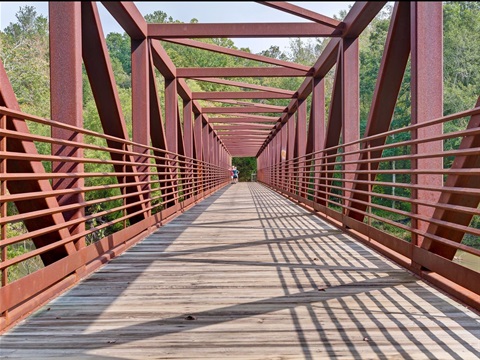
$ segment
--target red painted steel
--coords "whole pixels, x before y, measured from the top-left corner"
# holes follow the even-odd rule
[[[2,160],[6,162],[6,169],[7,173],[24,173],[32,175],[23,181],[13,181],[2,184],[12,194],[17,194],[41,192],[51,192],[52,190],[49,180],[43,179],[36,179],[35,175],[45,173],[45,169],[40,162],[25,161],[10,161]],[[2,63],[0,62],[0,105],[13,110],[19,110],[20,108]],[[59,207],[56,198],[51,197],[30,201],[26,199],[17,201],[15,205],[20,214],[25,214],[46,209],[54,209]],[[43,228],[60,224],[64,222],[63,216],[58,214],[44,216],[40,218],[30,219],[25,220],[24,223],[29,232],[34,232]],[[57,229],[47,234],[43,234],[32,238],[33,243],[39,248],[53,243],[56,241],[70,236],[68,229]],[[48,265],[62,258],[75,251],[75,247],[71,244],[65,244],[42,254],[42,260],[44,264]],[[38,153],[33,141],[22,141],[13,137],[6,144],[7,151],[34,155]],[[25,134],[29,133],[28,127],[22,117],[17,118],[14,116],[10,115],[6,117],[6,128],[12,131]]]
[[[131,41],[131,58],[132,80],[132,137],[133,141],[142,144],[146,146],[150,145],[150,118],[149,89],[149,70],[150,62],[148,41],[145,39],[138,40],[133,38]],[[137,170],[144,175],[139,175],[139,181],[144,182],[148,181],[148,171],[149,173],[148,159],[144,155],[134,161],[145,164],[138,166]],[[146,184],[140,188],[147,193],[144,197],[150,197],[150,184]],[[148,150],[138,147],[134,147],[134,151],[138,153],[147,152]],[[147,212],[146,217],[151,216]]]
[[[177,68],[177,76],[181,78],[200,78],[223,77],[303,77],[309,74],[304,70],[292,69],[281,67],[259,67],[243,68],[239,67],[229,68],[221,68],[209,67],[207,68]]]
[[[412,65],[411,84],[411,110],[412,124],[421,123],[441,116],[443,112],[443,19],[442,6],[440,2],[415,2],[411,5],[411,61]],[[412,182],[435,187],[443,185],[442,175],[420,175],[412,175]],[[443,169],[443,162],[441,158],[424,160],[420,159],[412,163],[412,169]],[[442,133],[442,124],[433,127],[421,128],[412,132],[412,139],[430,138]],[[442,151],[443,145],[441,140],[427,144],[420,144],[412,148],[412,153],[437,153]],[[419,190],[411,196],[424,201],[437,201],[439,194],[431,191]],[[429,216],[433,216],[433,209],[419,204],[411,210]],[[417,225],[419,229],[427,230],[428,222],[420,221]],[[423,237],[419,237],[417,241],[421,244]]]
[[[262,1],[256,1],[259,3],[294,15],[322,24],[333,27],[334,28],[343,27],[343,24],[339,21],[321,14],[305,9],[299,6],[294,5],[286,2]]]
[[[360,137],[360,92],[359,88],[360,84],[359,69],[359,46],[358,39],[344,39],[342,46],[343,53],[342,70],[343,91],[342,112],[342,143],[349,143],[356,140]],[[344,159],[346,163],[353,162],[344,166],[345,173],[343,178],[347,181],[344,184],[345,189],[344,194],[346,198],[350,198],[352,194],[349,190],[353,187],[353,183],[349,182],[354,178],[354,171],[356,167],[354,162],[358,159],[358,155],[346,155]],[[344,148],[345,152],[352,152],[359,149],[359,145],[355,144]]]
[[[364,137],[359,137],[359,37],[387,2],[356,2],[342,22],[285,2],[258,2],[315,23],[171,24],[148,24],[132,2],[106,2],[102,3],[131,38],[133,137],[129,140],[96,3],[52,3],[50,10],[51,92],[53,121],[22,113],[0,62],[0,267],[0,328],[5,328],[133,244],[192,205],[229,183],[229,168],[233,157],[257,156],[257,179],[350,233],[354,237],[479,310],[480,273],[454,261],[458,249],[478,258],[480,250],[461,243],[466,234],[480,238],[480,230],[469,223],[474,216],[479,216],[480,190],[480,98],[475,109],[442,117],[442,3],[395,3]],[[312,67],[191,40],[203,37],[284,37],[325,35],[332,38]],[[241,68],[177,68],[158,39],[277,66]],[[412,55],[412,122],[405,128],[389,130],[396,101],[411,49]],[[83,59],[105,134],[82,129],[81,65]],[[227,81],[220,77],[264,78],[271,77],[304,77],[297,91],[259,85],[257,80]],[[40,258],[44,267],[15,281],[8,281],[10,270],[24,262]],[[191,92],[191,81],[238,87],[241,91]],[[466,128],[443,134],[442,124],[471,116]],[[7,248],[31,240],[34,247],[23,254],[8,259]],[[50,127],[53,137],[29,133],[25,120]],[[334,66],[335,72],[330,104],[325,103],[325,79]],[[26,232],[9,235],[5,227],[22,221]],[[412,134],[411,140],[385,144],[387,138],[399,134]],[[394,169],[383,164],[411,160],[412,169]],[[461,147],[444,152],[441,142],[457,138]],[[165,86],[164,103],[159,95],[155,69],[159,71]],[[411,147],[412,154],[391,156],[385,154],[401,147]],[[267,99],[289,99],[288,106],[271,105]],[[38,153],[36,143],[52,147],[52,154]],[[388,181],[398,175],[410,175],[412,182]],[[46,172],[41,162],[51,162],[56,171]],[[454,158],[451,168],[442,168],[445,157]],[[106,147],[84,142],[86,137],[96,139]],[[231,106],[210,107],[211,102],[227,103]],[[389,191],[393,186],[412,196]],[[19,213],[9,213],[9,204],[14,204]],[[280,116],[266,116],[259,113],[276,113]],[[93,166],[102,170],[88,171]]]
[[[410,51],[410,8],[409,3],[397,2],[393,8],[392,18],[386,40],[385,49],[380,66],[379,74],[374,93],[364,136],[371,136],[388,131],[394,111],[397,98],[407,64]],[[369,199],[357,192],[353,192],[350,206],[354,209],[347,211],[348,215],[360,221],[363,221],[363,214],[354,210],[357,208],[365,212],[365,206],[354,201],[357,199],[364,201]],[[354,174],[354,180],[366,180],[368,176],[361,172],[367,170],[367,164],[362,163],[357,165],[357,169]],[[360,154],[359,160],[365,160],[369,156],[373,158],[378,158],[382,156],[380,151]],[[381,138],[377,138],[368,145],[374,147],[382,145],[386,142],[386,137]],[[354,183],[353,185],[354,189],[365,191],[368,189],[364,186]],[[371,170],[377,170],[378,163],[369,164]]]
[[[121,109],[119,97],[107,48],[97,8],[95,3],[82,2],[82,37],[89,41],[82,41],[82,54],[86,70],[90,83],[102,125],[105,133],[121,139],[129,139],[123,114]],[[120,177],[119,181],[133,184],[125,189],[129,193],[138,193],[141,189],[135,184],[139,182],[137,177]],[[130,220],[136,222],[144,219],[144,215],[139,210],[144,207],[143,203],[138,207],[133,207],[129,210],[138,214]],[[123,149],[123,144],[118,142],[109,140],[108,143],[109,147],[117,149]],[[127,198],[129,203],[136,203],[140,204],[140,199],[132,198]],[[121,160],[122,156],[118,156],[112,153],[112,159]],[[128,166],[127,171],[136,172],[136,168]],[[122,168],[117,166],[116,171],[121,172]]]
[[[257,103],[249,101],[229,100],[212,100],[212,102],[225,103],[227,104],[240,105],[263,109],[268,110],[272,110],[272,112],[282,111],[281,112],[286,111],[286,109],[284,106],[272,105]]]
[[[265,23],[221,23],[201,24],[197,23],[193,24],[148,24],[148,36],[155,39],[168,38],[231,38],[235,38],[239,37],[243,38],[294,37],[337,37],[342,35],[342,30],[321,24],[315,23],[274,23],[269,22]]]
[[[444,191],[440,193],[438,204],[446,204],[450,205],[448,209],[442,208],[436,208],[432,216],[433,219],[437,219],[447,223],[453,223],[465,226],[469,225],[473,217],[474,213],[468,211],[462,212],[458,212],[458,207],[465,207],[474,209],[478,209],[480,202],[480,196],[457,194]],[[480,186],[478,179],[471,172],[456,174],[449,174],[445,181],[445,187],[473,189],[478,189]],[[447,238],[457,243],[461,242],[465,234],[461,229],[454,229],[434,224],[429,224],[427,233],[443,238]],[[457,252],[455,247],[446,247],[427,238],[423,242],[422,247],[430,251],[446,258],[452,260]],[[468,156],[460,156],[455,159],[451,169],[464,169],[468,170],[480,168],[480,156],[475,154]],[[480,148],[480,135],[463,136],[459,149],[463,149]],[[470,129],[479,129],[480,125],[480,115],[472,115],[467,128]],[[476,104],[476,108],[480,107],[480,96]]]
[[[229,55],[242,58],[259,61],[260,62],[271,64],[288,68],[306,71],[310,70],[310,67],[303,65],[281,60],[276,59],[247,52],[234,49],[227,48],[212,44],[197,41],[189,39],[176,39],[162,38],[163,41],[165,41],[177,44],[184,45],[196,48]]]
[[[257,113],[281,113],[286,112],[286,108],[277,109],[279,108],[273,108],[275,109],[253,106],[246,106],[244,107],[204,107],[203,110],[204,113],[217,114],[225,114],[246,113],[250,114]]]
[[[82,62],[81,4],[76,2],[54,2],[49,7],[50,45],[50,81],[51,119],[62,119],[65,123],[78,127],[83,127],[82,107],[83,103],[82,76]],[[84,168],[82,163],[73,163],[69,161],[53,161],[52,166],[52,173],[82,173]],[[54,190],[84,187],[84,178],[57,178],[51,182]],[[51,153],[58,156],[83,158],[83,151],[77,147],[52,144]],[[53,138],[82,142],[82,135],[65,129],[53,128],[51,134]],[[83,203],[83,197],[81,193],[66,195],[57,196],[59,206]],[[84,208],[78,208],[62,213],[65,221],[82,218],[84,214]],[[85,224],[81,223],[69,229],[71,234],[82,233],[85,229]],[[75,245],[79,249],[85,246],[85,238],[80,238]]]
[[[222,118],[222,122],[253,122],[257,123],[266,122],[277,122],[279,119],[279,117],[266,116],[262,115],[252,114],[247,114],[235,113],[229,115],[233,116],[237,116],[235,117],[229,118],[231,117],[213,118],[209,118],[213,121],[215,121]]]
[[[102,5],[106,8],[132,40],[144,40],[147,36],[147,24],[143,16],[133,2],[117,1],[102,1]]]
[[[213,78],[208,78],[202,77],[204,78],[191,78],[194,80],[202,81],[220,84],[234,86],[242,88],[266,91],[274,93],[284,94],[292,96],[296,93],[294,91],[276,88],[269,87],[242,82]]]
[[[260,92],[260,91],[255,92],[253,91],[245,91],[241,92],[192,92],[192,99],[203,100],[210,100],[233,99],[288,99],[293,96],[290,94],[285,94],[275,93],[264,91]]]

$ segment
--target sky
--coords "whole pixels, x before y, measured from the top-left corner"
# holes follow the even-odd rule
[[[304,22],[308,20],[249,1],[239,2],[198,2],[180,1],[174,2],[134,1],[142,15],[150,14],[157,10],[161,10],[174,19],[189,23],[192,18],[196,18],[200,23],[277,22]],[[48,18],[48,2],[0,2],[0,29],[4,30],[11,22],[16,22],[15,15],[22,6],[34,6],[38,13]],[[282,51],[288,50],[289,39],[276,38],[260,39],[250,39],[234,38],[234,42],[237,47],[248,47],[254,54],[267,49],[272,45],[278,45]],[[355,2],[303,2],[291,2],[291,3],[330,17],[337,15],[342,10],[347,10]],[[103,6],[98,2],[98,6],[105,35],[111,32],[123,33],[123,30]]]

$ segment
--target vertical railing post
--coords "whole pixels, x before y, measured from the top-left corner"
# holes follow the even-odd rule
[[[0,224],[0,258],[1,262],[5,262],[7,259],[7,247],[2,244],[7,240],[7,224]],[[8,282],[8,267],[0,271],[0,283],[2,287],[6,286]],[[7,174],[7,159],[0,156],[0,176],[3,176]],[[7,196],[7,180],[0,180],[0,197],[2,200],[6,194]],[[6,219],[7,215],[7,210],[8,204],[5,202],[0,202],[0,218]],[[7,140],[6,136],[0,136],[0,152],[6,152],[7,148]],[[0,130],[6,130],[6,116],[1,114],[0,119]]]
[[[50,71],[51,113],[52,119],[63,123],[81,128],[83,124],[82,52],[81,2],[49,2]],[[64,161],[52,161],[52,173],[67,173],[72,174],[84,172],[83,162],[76,162],[75,158],[83,158],[83,149],[78,146],[65,146],[52,144],[51,151],[52,155],[69,157],[74,160],[70,162]],[[76,177],[53,179],[51,187],[55,190],[77,188],[84,188],[84,179]],[[59,128],[53,127],[50,132],[53,139],[61,139],[83,143],[83,138],[82,134]],[[60,206],[83,203],[85,195],[81,192],[58,196],[57,201]],[[62,212],[65,221],[84,218],[85,208],[79,208],[74,210]],[[85,221],[69,228],[71,235],[83,233],[85,229]],[[85,237],[81,237],[74,242],[77,250],[86,246]]]
[[[420,124],[443,115],[443,15],[441,2],[411,2],[411,9],[411,112],[412,124]],[[442,175],[411,174],[411,184],[416,185],[437,188],[441,187],[443,183]],[[411,160],[411,170],[438,170],[443,168],[442,157]],[[439,140],[411,146],[412,155],[423,154],[429,154],[434,155],[443,151],[443,142]],[[427,139],[442,134],[442,124],[412,131],[412,140],[419,139]],[[420,189],[418,190],[412,189],[412,198],[427,202],[436,202],[439,196],[438,192]],[[435,208],[421,205],[412,204],[412,213],[431,217]],[[423,232],[428,228],[428,222],[412,219],[412,227]],[[412,246],[421,246],[424,237],[413,234],[412,239]]]
[[[149,93],[149,58],[148,43],[147,39],[140,40],[132,39],[131,42],[132,80],[132,137],[133,141],[144,146],[135,146],[133,151],[139,154],[134,161],[138,163],[137,169],[142,175],[138,176],[139,181],[147,183],[140,187],[141,190],[147,192],[139,198],[146,199],[151,199],[150,170],[150,160],[149,156],[150,152],[147,147],[150,145],[150,116]],[[147,210],[145,217],[151,216],[151,202],[145,207]]]
[[[208,188],[209,170],[208,164],[210,159],[209,148],[209,127],[208,123],[205,122],[202,126],[202,141],[203,163],[203,179],[202,184],[203,196],[205,197],[207,193]]]
[[[195,193],[197,197],[201,197],[200,192],[201,194],[202,185],[201,187],[203,174],[202,171],[202,164],[201,162],[203,158],[202,151],[203,144],[202,141],[202,137],[203,117],[201,114],[197,113],[195,117],[194,127],[194,131],[195,149],[195,182],[194,180],[195,186]]]
[[[343,39],[343,54],[342,69],[343,73],[342,80],[342,90],[343,99],[342,104],[343,108],[342,113],[342,138],[343,144],[345,144],[359,139],[360,134],[359,130],[360,124],[359,97],[359,43],[357,38],[353,39]],[[357,165],[353,163],[343,165],[344,174],[342,187],[345,189],[343,193],[345,200],[343,201],[344,205],[348,204],[348,200],[351,196],[351,190],[353,186],[352,181],[356,175],[351,171],[355,170]],[[344,162],[352,162],[358,159],[358,154],[349,154],[343,156]],[[344,153],[359,150],[359,143],[343,148]],[[346,214],[346,208],[344,207],[342,211]]]
[[[81,128],[83,123],[82,54],[82,39],[81,6],[79,2],[71,1],[67,2],[49,2],[50,50],[50,91],[51,119]],[[64,161],[52,161],[52,173],[66,173],[70,174],[83,173],[84,169],[83,163],[74,161],[83,157],[83,149],[79,147],[74,147],[52,144],[51,151],[52,155],[68,157],[74,159],[70,162]],[[84,188],[84,178],[73,177],[52,179],[52,188],[55,190],[77,188]],[[52,138],[74,141],[79,143],[83,142],[83,135],[72,131],[54,127],[50,130]],[[79,192],[72,194],[57,196],[59,206],[84,203],[84,192]],[[61,212],[65,221],[81,219],[86,215],[84,207],[73,210]],[[69,228],[71,235],[79,234],[85,231],[85,221]],[[85,236],[75,240],[75,246],[77,250],[86,246]]]
[[[307,104],[305,100],[303,100],[298,102],[297,116],[296,143],[295,141],[296,150],[296,154],[298,158],[298,170],[297,174],[298,182],[298,195],[303,198],[306,198],[307,191],[306,164],[306,160],[305,156],[307,136],[307,117],[306,106]]]
[[[128,149],[128,145],[125,143],[122,144],[122,149],[124,153],[122,155],[122,165],[121,170],[124,175],[118,178],[121,180],[121,184],[123,185],[121,189],[123,206],[124,208],[122,212],[124,217],[123,224],[123,228],[124,230],[127,226],[127,219],[128,211],[127,207],[128,203],[126,195],[127,195],[127,188],[126,186],[128,179],[126,175],[127,171],[127,165],[126,165],[129,158],[127,155]]]
[[[313,85],[312,96],[311,125],[312,133],[308,135],[312,138],[312,149],[314,153],[320,151],[324,145],[325,141],[325,87],[323,79],[315,78],[314,77],[312,87]],[[319,201],[320,196],[324,199],[324,195],[319,193],[321,182],[319,178],[325,176],[320,172],[322,163],[321,154],[321,153],[314,155],[314,190],[314,201],[325,205],[325,201]]]
[[[186,169],[185,174],[184,196],[189,197],[193,195],[193,188],[192,184],[193,180],[193,170],[191,160],[193,157],[193,102],[191,99],[185,100],[184,98],[183,105],[183,118],[185,153],[186,158],[185,161],[185,165]]]
[[[165,78],[165,124],[167,148],[169,152],[174,153],[168,155],[169,160],[168,165],[170,166],[169,170],[172,181],[172,189],[168,191],[172,194],[169,198],[170,202],[167,206],[169,207],[178,205],[178,170],[177,166],[178,162],[178,122],[177,118],[178,114],[178,101],[177,82],[175,78],[171,79]],[[175,199],[173,203],[171,199]]]
[[[287,126],[283,126],[280,132],[281,140],[281,164],[281,178],[280,187],[283,191],[287,190],[287,178],[288,174],[287,165]]]
[[[287,150],[288,172],[287,191],[293,193],[293,175],[294,165],[293,163],[294,153],[295,127],[294,116],[289,116],[287,123]]]
[[[365,144],[365,146],[367,150],[367,169],[368,173],[367,177],[368,181],[368,198],[367,196],[368,208],[367,206],[368,211],[367,220],[369,228],[371,227],[372,204],[372,200],[373,182],[375,178],[375,176],[372,172],[371,156],[370,143],[368,140]],[[368,232],[368,237],[370,240],[370,232]]]

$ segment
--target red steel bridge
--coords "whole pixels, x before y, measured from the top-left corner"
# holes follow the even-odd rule
[[[162,347],[183,358],[210,357],[265,358],[296,338],[302,351],[283,348],[283,355],[314,358],[338,355],[374,358],[475,358],[479,353],[480,274],[478,265],[480,250],[463,243],[466,236],[479,239],[480,230],[471,224],[480,214],[480,97],[473,108],[443,116],[443,26],[441,2],[395,2],[365,129],[360,131],[359,38],[387,2],[355,2],[342,22],[287,2],[256,2],[302,19],[289,23],[185,23],[148,24],[133,2],[101,2],[131,39],[131,135],[120,99],[96,2],[49,2],[51,117],[44,118],[23,112],[4,67],[0,61],[0,330],[0,357],[14,357],[29,349],[31,358],[39,358],[49,342],[57,344],[55,356],[65,355],[81,335],[72,335],[65,343],[57,342],[70,328],[53,329],[69,315],[60,311],[63,297],[72,291],[96,294],[94,306],[103,311],[89,317],[86,303],[65,300],[84,322],[82,335],[96,320],[115,315],[107,310],[129,297],[126,288],[142,277],[125,280],[135,268],[147,275],[157,261],[162,270],[149,277],[159,285],[146,285],[135,303],[139,308],[160,297],[170,325],[176,319],[199,337],[196,344],[211,344],[230,333],[232,343],[242,343],[244,352],[204,347],[174,338],[168,344],[157,341],[158,358],[164,358]],[[272,37],[324,37],[330,40],[312,67],[198,41],[202,38],[268,38]],[[162,45],[166,42],[249,60],[258,67],[177,67]],[[383,299],[374,298],[373,279],[366,277],[383,261],[388,265],[385,274],[401,274],[398,286],[415,283],[423,292],[427,286],[449,310],[443,310],[412,289],[394,290],[401,301],[387,294],[385,276],[376,274]],[[236,157],[257,157],[257,182],[231,184],[229,168]],[[397,129],[391,126],[402,81],[409,71],[411,110],[409,125]],[[83,70],[87,74],[102,131],[87,129],[83,123]],[[378,330],[389,320],[395,330],[381,332],[383,344],[370,333],[355,344],[349,338],[348,321],[357,315],[355,329],[367,329],[370,323]],[[129,353],[136,345],[122,341],[122,335],[101,327],[98,334],[111,333],[97,349],[122,349],[136,359],[151,353]],[[309,293],[313,277],[340,270],[346,272],[335,281],[352,287],[339,287],[345,292],[335,296],[329,279]],[[297,90],[260,85],[252,78],[302,78]],[[156,321],[145,319],[145,324],[125,325],[125,329],[153,340]],[[196,92],[191,84],[206,81],[229,91]],[[278,331],[267,326],[268,313],[289,311],[289,320],[277,317]],[[322,317],[314,316],[315,302],[337,301]],[[224,326],[206,337],[207,324],[198,325],[208,313],[217,319],[208,326]],[[252,315],[258,327],[234,337]],[[171,308],[190,298],[179,319]],[[179,293],[186,276],[199,281],[189,283],[190,291]],[[465,126],[450,133],[444,130],[451,121]],[[80,289],[97,275],[98,288]],[[28,345],[40,331],[46,334],[40,344]],[[232,284],[241,287],[244,280],[251,292],[235,292]],[[443,143],[456,138],[458,147],[446,150]],[[112,286],[122,273],[122,292]],[[366,310],[374,308],[388,318],[376,317]],[[271,99],[286,99],[283,106],[271,105]],[[74,350],[89,348],[95,336]],[[234,237],[225,234],[231,227],[240,229]],[[434,332],[434,328],[451,331],[444,337]],[[21,267],[31,269],[20,276],[13,276]],[[165,339],[183,332],[169,329]],[[275,294],[275,281],[286,291]],[[292,279],[281,272],[287,263]],[[358,279],[362,279],[358,289],[348,294]],[[401,339],[411,339],[415,353]],[[229,250],[221,261],[213,255]],[[175,263],[179,252],[189,258]],[[329,330],[341,335],[334,341]],[[304,316],[296,310],[307,305]],[[420,316],[435,320],[424,324]],[[406,318],[395,321],[393,313]],[[273,345],[263,349],[258,342]],[[409,166],[396,169],[398,162]],[[189,308],[195,303],[203,310]]]

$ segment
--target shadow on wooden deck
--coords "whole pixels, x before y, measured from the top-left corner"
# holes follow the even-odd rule
[[[200,359],[282,359],[291,358],[314,359],[336,358],[357,359],[478,359],[480,344],[480,317],[320,219],[257,183],[241,183],[226,187],[194,207],[48,304],[0,338],[0,358],[42,359],[46,358],[85,359]]]

